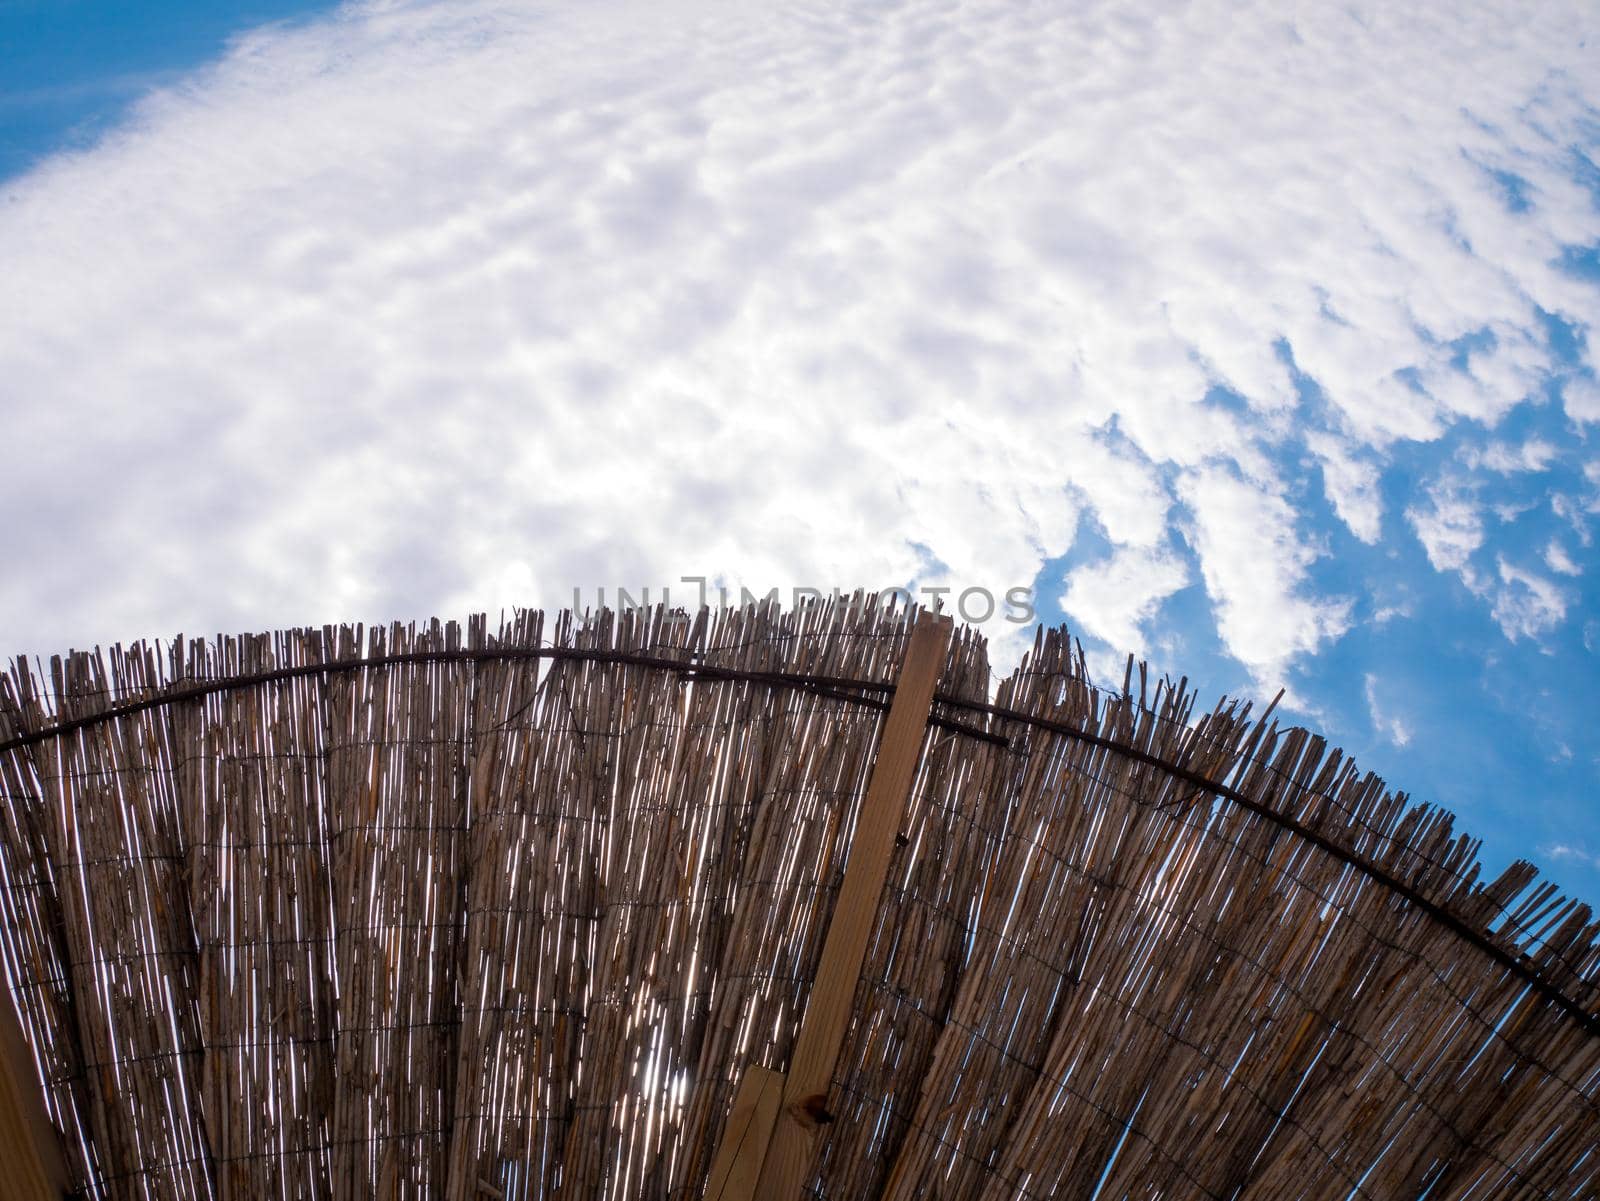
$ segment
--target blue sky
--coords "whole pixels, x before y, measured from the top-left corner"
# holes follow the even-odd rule
[[[17,174],[56,151],[86,148],[123,116],[128,105],[153,88],[180,84],[188,72],[220,57],[232,35],[270,23],[289,22],[335,6],[306,0],[263,0],[242,4],[185,2],[159,2],[135,5],[106,3],[102,0],[0,0],[0,177]]]
[[[1600,595],[1600,405],[1594,325],[1600,310],[1600,83],[1592,66],[1593,6],[1483,3],[1443,9],[1161,3],[817,5],[771,13],[716,0],[533,5],[507,0],[390,0],[338,10],[314,4],[160,5],[0,3],[0,368],[12,383],[0,410],[22,454],[0,485],[1,553],[32,568],[0,580],[0,632],[30,654],[137,636],[568,603],[575,588],[656,587],[698,573],[753,587],[1035,584],[1043,616],[1073,625],[1104,680],[1130,649],[1213,697],[1289,691],[1290,711],[1403,790],[1458,811],[1493,872],[1524,855],[1576,892],[1600,900]],[[995,660],[1015,662],[1017,631],[994,623]]]
[[[1349,630],[1294,671],[1288,684],[1311,703],[1295,715],[1415,800],[1444,805],[1460,815],[1460,828],[1486,840],[1481,859],[1492,874],[1519,857],[1532,858],[1584,896],[1598,897],[1590,863],[1551,850],[1589,846],[1599,830],[1600,768],[1591,697],[1600,696],[1600,664],[1595,653],[1600,597],[1589,574],[1576,581],[1572,620],[1536,639],[1510,640],[1460,578],[1435,572],[1399,514],[1416,478],[1432,474],[1460,444],[1482,443],[1482,433],[1466,429],[1447,445],[1414,447],[1385,473],[1383,487],[1392,499],[1393,527],[1376,546],[1354,538],[1319,497],[1314,468],[1302,476],[1307,486],[1299,504],[1303,530],[1328,544],[1329,556],[1319,563],[1318,581],[1332,593],[1367,593]],[[1208,702],[1223,694],[1255,697],[1261,693],[1217,639],[1199,580],[1168,597],[1158,622],[1169,630],[1170,648],[1154,660],[1173,675],[1187,674]],[[1506,542],[1543,546],[1563,529],[1547,503],[1551,480],[1542,474],[1506,482],[1495,500],[1523,509],[1505,532]],[[1077,565],[1106,555],[1106,542],[1092,530],[1078,538],[1071,554],[1047,567],[1038,580],[1041,597]],[[1548,399],[1530,400],[1506,420],[1536,428],[1561,424]],[[1058,602],[1044,607],[1047,618],[1077,624]],[[1413,616],[1378,618],[1388,606],[1405,607]],[[1100,673],[1103,684],[1118,682],[1108,666]]]

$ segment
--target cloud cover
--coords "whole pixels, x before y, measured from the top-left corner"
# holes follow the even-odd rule
[[[809,3],[764,13],[726,3],[541,5],[462,0],[355,4],[310,27],[246,37],[221,64],[143,102],[127,128],[87,154],[60,158],[0,190],[0,404],[8,433],[0,620],[18,650],[145,634],[570,602],[573,587],[667,585],[690,573],[752,586],[1025,585],[1092,525],[1109,549],[1057,583],[1091,634],[1131,648],[1151,638],[1175,589],[1202,583],[1221,644],[1264,688],[1341,635],[1359,598],[1317,583],[1321,505],[1364,543],[1419,536],[1435,569],[1462,573],[1512,637],[1535,637],[1564,618],[1560,589],[1504,553],[1474,501],[1475,480],[1579,459],[1593,426],[1595,283],[1571,269],[1573,250],[1598,245],[1593,6],[1579,3],[1436,5]],[[1538,396],[1565,408],[1570,438],[1459,455],[1389,512],[1379,481],[1397,448],[1497,424]],[[1560,497],[1581,534],[1596,484]],[[1568,542],[1563,575],[1587,573],[1595,555]]]

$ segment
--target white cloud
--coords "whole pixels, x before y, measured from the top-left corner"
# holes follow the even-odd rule
[[[1560,452],[1556,446],[1543,439],[1533,438],[1515,446],[1505,442],[1493,442],[1481,452],[1473,452],[1463,456],[1468,467],[1480,467],[1501,474],[1508,474],[1544,471],[1556,460]]]
[[[1310,653],[1349,627],[1349,600],[1307,596],[1308,569],[1318,555],[1297,530],[1294,511],[1283,498],[1249,484],[1225,467],[1212,466],[1183,474],[1178,490],[1193,516],[1191,539],[1199,558],[1206,587],[1215,607],[1219,636],[1262,687],[1279,684],[1289,663],[1297,656]]]
[[[1593,292],[1555,266],[1562,246],[1600,241],[1600,216],[1567,167],[1597,97],[1581,41],[1600,37],[1592,6],[1487,4],[1358,14],[1333,6],[1231,5],[817,5],[778,12],[714,0],[578,4],[393,2],[353,5],[310,27],[247,37],[223,63],[149,99],[123,133],[0,188],[0,404],[12,452],[0,483],[6,560],[29,565],[0,579],[0,614],[12,646],[42,648],[115,636],[570,601],[572,586],[665,585],[691,573],[752,585],[1028,584],[1089,516],[1114,545],[1105,569],[1068,582],[1087,621],[1118,639],[1138,634],[1178,569],[1165,557],[1176,479],[1224,646],[1261,677],[1337,638],[1349,619],[1345,600],[1317,595],[1280,466],[1308,449],[1322,462],[1330,502],[1358,539],[1382,536],[1375,467],[1398,439],[1433,439],[1465,419],[1490,424],[1553,370],[1540,311],[1585,323]],[[1458,570],[1483,540],[1476,514],[1432,496],[1405,507],[1436,567]],[[1512,214],[1482,163],[1518,172],[1534,202]],[[1308,427],[1288,360],[1323,399]],[[1451,343],[1491,332],[1462,371]]]
[[[1502,558],[1497,563],[1500,586],[1496,592],[1491,614],[1507,637],[1514,641],[1521,638],[1535,639],[1556,627],[1564,618],[1570,599],[1567,593],[1555,583],[1530,571],[1519,569]]]
[[[1575,423],[1600,422],[1600,386],[1593,377],[1575,377],[1564,381],[1562,388],[1562,399],[1566,414]]]
[[[1593,535],[1587,514],[1599,511],[1593,498],[1586,504],[1582,498],[1559,492],[1552,495],[1550,499],[1551,509],[1555,516],[1566,522],[1582,547],[1587,548],[1593,544]]]
[[[1560,862],[1565,861],[1575,862],[1586,867],[1600,868],[1600,855],[1594,855],[1582,847],[1559,843],[1543,848],[1543,853],[1552,860]]]
[[[1406,509],[1406,516],[1423,546],[1431,565],[1438,571],[1464,571],[1472,554],[1483,544],[1484,534],[1481,513],[1469,494],[1455,482],[1441,481],[1428,488],[1421,502]]]
[[[1547,545],[1543,553],[1545,565],[1558,574],[1575,577],[1582,574],[1582,569],[1571,557],[1562,545],[1553,538]]]
[[[1510,524],[1523,515],[1536,509],[1539,503],[1537,499],[1515,499],[1498,501],[1489,507],[1501,524]]]
[[[1373,613],[1371,621],[1374,626],[1383,626],[1398,618],[1407,618],[1413,616],[1415,611],[1412,605],[1407,602],[1394,605],[1380,605]]]
[[[1376,463],[1355,456],[1346,442],[1330,435],[1313,432],[1305,437],[1307,445],[1317,456],[1321,464],[1326,495],[1340,518],[1357,538],[1368,544],[1375,544],[1381,536],[1383,505],[1379,489],[1380,472]]]
[[[1081,631],[1109,644],[1113,650],[1142,656],[1145,651],[1144,627],[1164,599],[1188,583],[1189,572],[1181,559],[1165,548],[1122,547],[1104,560],[1075,569],[1067,578],[1068,587],[1060,602],[1063,609]]]
[[[1412,728],[1401,718],[1391,713],[1380,697],[1381,685],[1375,673],[1367,673],[1364,678],[1364,694],[1373,728],[1395,746],[1403,748],[1411,742]]]

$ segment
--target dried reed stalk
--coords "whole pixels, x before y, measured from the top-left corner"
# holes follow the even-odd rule
[[[81,653],[0,676],[0,743],[78,718],[85,724],[0,751],[0,956],[75,1187],[94,1198],[697,1198],[746,1067],[785,1070],[814,976],[882,724],[883,689],[859,695],[837,681],[892,681],[908,635],[905,612],[838,603],[693,614],[647,612],[387,628],[342,627]],[[1600,1008],[1600,924],[1521,863],[1488,884],[1443,811],[1410,805],[1303,730],[1282,731],[1230,703],[1197,718],[1188,686],[1131,679],[1120,693],[1095,691],[1064,634],[1046,631],[985,712],[989,672],[981,638],[958,632],[872,934],[807,1191],[827,1198],[1580,1198],[1600,1189],[1600,1039],[1581,1017]],[[106,717],[116,706],[187,684],[244,682]],[[546,648],[587,648],[591,658],[532,657]],[[809,690],[771,673],[835,680]]]

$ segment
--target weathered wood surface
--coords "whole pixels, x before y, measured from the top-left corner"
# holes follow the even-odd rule
[[[660,613],[364,630],[346,627],[76,655],[0,677],[0,742],[170,687],[304,665],[309,673],[162,703],[0,752],[0,952],[72,1184],[91,1198],[700,1198],[748,1065],[759,1082],[792,1070],[884,722],[882,707],[753,678],[704,678],[623,662],[494,658],[488,651],[579,646],[752,671],[891,682],[909,642],[907,615],[822,604],[796,612]],[[1139,750],[1145,759],[1006,716],[935,711],[983,725],[1005,745],[939,727],[929,730],[868,933],[816,1139],[800,1159],[801,1194],[834,1198],[1584,1198],[1600,1189],[1600,1037],[1551,997],[1600,1013],[1600,926],[1523,864],[1488,882],[1444,811],[1411,805],[1308,734],[1255,723],[1234,703],[1197,715],[1186,687],[1095,692],[1063,634],[1047,632],[992,699],[1002,708]],[[961,629],[942,668],[940,695],[984,701],[990,682],[982,641]],[[1511,959],[1515,971],[1349,860],[1368,863]],[[452,649],[480,654],[338,669],[340,661]],[[1199,777],[1227,783],[1248,806],[1194,786]]]
[[[21,1025],[8,999],[0,999],[0,1194],[13,1201],[58,1201],[70,1185],[58,1141],[50,1120],[39,1075],[30,1054]]]
[[[805,1181],[817,1130],[832,1119],[826,1105],[841,1045],[853,1009],[866,945],[879,907],[893,849],[904,822],[907,803],[927,733],[935,691],[954,626],[950,618],[924,614],[913,629],[852,840],[839,893],[785,1075],[778,1109],[756,1130],[756,1146],[735,1123],[740,1116],[737,1103],[722,1136],[723,1149],[734,1136],[740,1143],[726,1174],[713,1170],[706,1194],[717,1201],[747,1201],[754,1196],[779,1201],[797,1196]],[[767,1082],[766,1069],[754,1067],[758,1082]]]
[[[754,1195],[765,1163],[783,1098],[785,1075],[765,1067],[753,1064],[741,1079],[732,1108],[729,1112],[707,1180],[705,1194],[707,1201],[737,1201]]]

